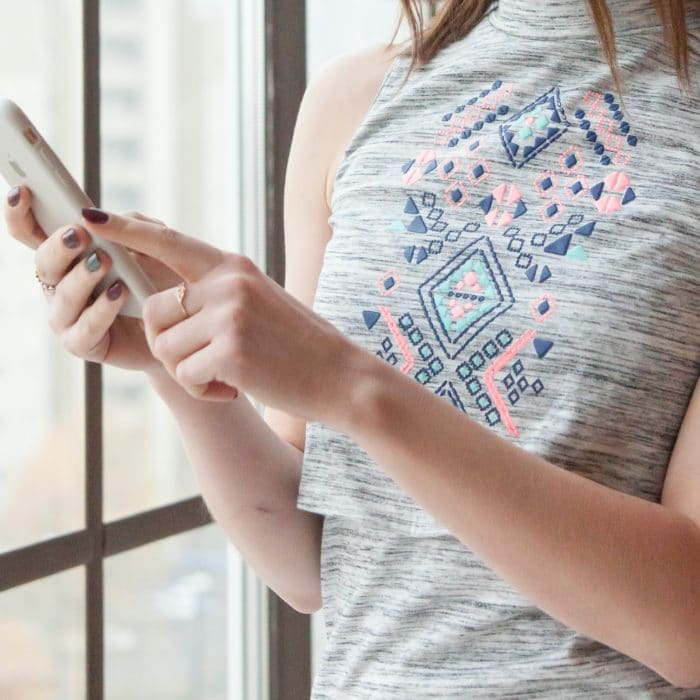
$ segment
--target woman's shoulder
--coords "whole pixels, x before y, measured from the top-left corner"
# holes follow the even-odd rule
[[[326,128],[319,128],[327,137],[325,143],[330,159],[327,174],[326,195],[329,206],[332,199],[332,188],[336,174],[346,148],[371,106],[395,57],[402,51],[405,45],[380,43],[342,54],[325,63],[312,77],[307,87],[306,99],[315,103],[314,112],[322,118]]]

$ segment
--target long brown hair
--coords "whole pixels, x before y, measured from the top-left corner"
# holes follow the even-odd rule
[[[401,0],[401,14],[390,44],[394,41],[404,19],[408,22],[411,33],[411,45],[401,53],[411,56],[411,63],[403,83],[415,68],[426,64],[443,48],[467,35],[484,16],[495,0],[434,0],[430,1],[431,7],[439,6],[435,14],[426,25],[423,10],[424,0]],[[672,55],[681,89],[690,87],[688,35],[684,0],[651,0],[654,4],[664,27],[664,37]],[[605,0],[586,0],[589,9],[596,26],[606,60],[610,66],[612,76],[619,93],[623,93],[620,77],[612,16]]]

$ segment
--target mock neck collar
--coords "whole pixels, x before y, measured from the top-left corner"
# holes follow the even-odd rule
[[[560,37],[585,36],[597,37],[595,22],[589,12],[587,0],[497,0],[489,16],[491,21],[498,29],[517,35],[531,37],[544,37],[556,39]],[[606,0],[612,16],[616,34],[643,29],[656,28],[662,31],[662,24],[655,8],[653,0]]]

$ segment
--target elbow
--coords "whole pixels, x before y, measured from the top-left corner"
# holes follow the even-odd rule
[[[690,690],[696,690],[700,689],[700,671],[696,670],[693,674],[675,676],[667,675],[664,676],[667,681],[676,688]]]
[[[675,640],[667,644],[667,652],[673,649],[664,668],[657,671],[667,682],[677,688],[684,689],[700,689],[700,641],[697,627],[689,634],[681,635]]]
[[[663,676],[672,686],[682,689],[700,689],[700,643],[696,642],[697,643],[684,650],[682,655],[678,655],[673,665],[669,664],[670,669],[668,673],[664,673]]]
[[[319,611],[322,606],[321,596],[319,591],[318,595],[308,595],[296,596],[286,601],[293,609],[300,613],[309,615]]]

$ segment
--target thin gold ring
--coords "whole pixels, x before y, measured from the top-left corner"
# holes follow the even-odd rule
[[[189,314],[185,308],[183,301],[187,290],[185,280],[177,286],[176,291],[176,297],[181,308],[185,318],[189,318]]]
[[[41,285],[44,290],[51,292],[55,292],[56,286],[57,285],[51,285],[46,283],[39,277],[38,272],[35,268],[35,277],[37,280]]]

